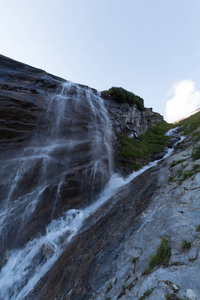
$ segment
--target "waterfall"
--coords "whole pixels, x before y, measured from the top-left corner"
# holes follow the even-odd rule
[[[83,212],[79,209],[91,204],[113,173],[112,150],[111,145],[112,135],[109,118],[102,99],[97,91],[67,81],[59,89],[56,94],[49,96],[43,104],[46,113],[41,116],[40,123],[44,125],[39,127],[29,143],[26,144],[24,149],[15,151],[7,155],[6,159],[1,161],[0,208],[0,265],[1,269],[0,278],[0,299],[22,299],[32,288],[38,280],[53,264],[63,250],[64,245],[68,243],[80,227],[83,219]]]
[[[113,173],[112,152],[111,145],[112,135],[108,115],[101,98],[97,91],[68,82],[61,87],[58,93],[48,98],[44,104],[46,108],[46,113],[41,123],[46,125],[41,129],[40,127],[28,145],[22,150],[11,155],[3,162],[0,175],[2,179],[1,188],[0,226],[1,252],[0,299],[25,299],[40,280],[53,265],[82,226],[84,221],[115,194],[119,188],[128,183],[136,177],[157,164],[160,160],[154,162],[125,178]],[[166,155],[171,155],[171,148]],[[80,195],[76,193],[78,188]]]

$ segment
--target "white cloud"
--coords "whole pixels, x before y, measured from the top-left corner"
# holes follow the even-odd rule
[[[195,91],[195,83],[191,80],[183,80],[179,82],[173,85],[173,86],[170,90],[170,94],[174,96],[171,99],[167,101],[165,110],[166,114],[165,118],[168,122],[172,122],[180,120],[180,119],[188,116],[194,111],[198,108],[200,107],[200,93],[199,91]]]

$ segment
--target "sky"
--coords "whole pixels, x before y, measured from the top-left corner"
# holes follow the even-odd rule
[[[163,115],[168,122],[173,122],[186,116],[200,106],[200,0],[194,0],[0,0],[0,53],[6,56],[39,68],[68,80],[87,85],[101,91],[114,86],[122,87],[142,97],[146,106]]]

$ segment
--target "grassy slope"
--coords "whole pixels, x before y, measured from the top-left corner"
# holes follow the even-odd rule
[[[155,126],[150,127],[148,131],[143,135],[140,137],[140,141],[133,140],[127,136],[123,134],[121,137],[121,147],[118,152],[118,155],[120,155],[127,158],[131,158],[135,159],[146,158],[150,155],[158,154],[164,150],[168,137],[164,135],[169,129],[173,127],[173,125],[168,123],[164,121],[160,122]]]
[[[199,112],[195,114],[186,119],[179,122],[178,125],[182,126],[184,130],[184,134],[187,135],[192,133],[197,129],[200,127],[200,112]],[[195,133],[192,135],[197,136],[199,135],[199,133]]]

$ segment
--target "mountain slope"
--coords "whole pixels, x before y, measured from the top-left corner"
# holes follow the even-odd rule
[[[149,109],[138,110],[136,106],[125,103],[120,104],[109,97],[103,100],[96,90],[76,84],[69,83],[45,72],[0,56],[1,146],[1,200],[2,216],[1,220],[2,234],[0,266],[7,266],[1,269],[0,277],[1,287],[0,294],[3,299],[99,299],[180,299],[186,297],[190,299],[200,299],[200,285],[197,275],[200,270],[199,258],[200,242],[200,205],[199,201],[200,157],[200,129],[199,114],[194,115],[180,123],[180,127],[171,138],[164,135],[172,125],[163,122],[163,117]],[[161,159],[125,179],[116,174],[109,177],[112,164],[110,146],[112,136],[115,149],[116,170],[124,174],[141,167],[156,159]],[[165,157],[167,145],[172,148],[181,135],[186,135],[185,139],[177,145],[171,156]],[[29,275],[23,278],[23,272],[15,273],[17,268],[13,261],[21,268],[25,260],[29,263],[23,271]],[[33,251],[33,256],[19,260],[14,258],[27,249],[29,254]],[[64,216],[71,218],[75,226],[70,228],[71,223],[62,223]],[[56,237],[56,244],[52,238],[46,243],[45,237],[49,232],[52,237]],[[25,284],[25,297],[20,297],[19,293]],[[108,184],[99,197],[98,193],[109,179]],[[9,272],[15,275],[6,280]],[[110,123],[115,135],[110,134]],[[82,219],[82,228],[77,221]],[[106,108],[110,117],[110,122],[107,117]],[[55,257],[57,262],[50,265]],[[65,210],[69,210],[70,214],[66,215]],[[102,198],[104,202],[95,201]]]

